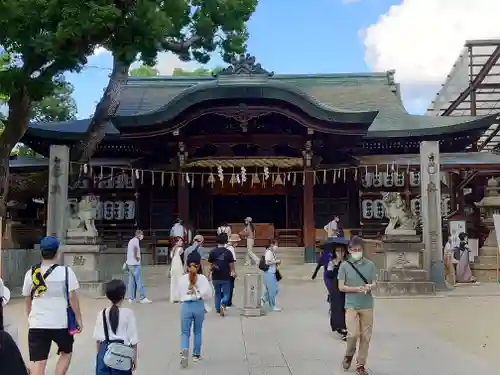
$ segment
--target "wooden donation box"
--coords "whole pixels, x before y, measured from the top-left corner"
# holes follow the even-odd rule
[[[274,224],[270,223],[253,223],[256,233],[255,237],[254,247],[266,247],[269,245],[269,241],[275,237],[275,231]],[[233,234],[238,234],[243,231],[245,227],[245,223],[229,223],[229,225]],[[240,243],[241,246],[246,246],[246,239],[242,237],[242,241]]]

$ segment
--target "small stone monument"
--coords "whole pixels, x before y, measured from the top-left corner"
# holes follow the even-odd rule
[[[91,296],[98,297],[103,295],[103,281],[101,276],[100,253],[103,247],[98,244],[97,237],[98,233],[94,223],[95,212],[98,204],[98,198],[92,195],[85,195],[76,205],[73,203],[68,203],[67,213],[68,217],[67,222],[68,226],[67,230],[66,243],[62,245],[64,261],[64,264],[71,266],[75,273],[79,281],[82,290]]]
[[[383,239],[384,264],[378,275],[378,286],[375,294],[380,295],[394,296],[401,295],[435,294],[434,284],[429,281],[427,273],[423,268],[422,258],[424,247],[419,235],[417,235],[416,230],[417,220],[407,207],[404,200],[399,193],[394,192],[383,193],[383,201],[390,221],[386,229]]]
[[[264,310],[262,304],[262,300],[263,284],[262,275],[258,273],[253,273],[251,274],[246,274],[244,277],[244,295],[243,308],[242,315],[248,317],[256,317],[264,315]]]

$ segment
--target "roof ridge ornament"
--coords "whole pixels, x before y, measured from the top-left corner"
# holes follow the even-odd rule
[[[248,53],[246,54],[242,54],[238,56],[231,59],[231,65],[212,75],[216,78],[231,76],[261,76],[272,77],[275,73],[266,70],[262,67],[260,63],[256,63],[256,58]]]

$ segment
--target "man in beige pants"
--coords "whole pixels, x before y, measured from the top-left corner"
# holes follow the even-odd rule
[[[344,369],[348,370],[351,366],[352,361],[355,354],[358,341],[359,345],[356,361],[356,375],[366,375],[367,373],[365,369],[373,327],[373,309],[374,305],[373,298],[371,291],[376,287],[376,268],[373,262],[368,259],[363,257],[363,240],[356,236],[351,239],[349,246],[349,256],[341,265],[338,274],[338,285],[340,290],[346,293],[345,303],[346,315],[346,327],[348,332],[346,342],[346,350],[342,364]]]

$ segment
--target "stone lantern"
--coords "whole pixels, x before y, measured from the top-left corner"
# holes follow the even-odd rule
[[[477,279],[487,281],[496,281],[498,244],[493,217],[494,214],[500,214],[500,207],[499,178],[490,178],[487,183],[487,185],[483,199],[475,204],[480,210],[482,221],[489,231],[488,237],[479,251],[479,256],[477,257],[476,264],[472,264],[471,266]]]

